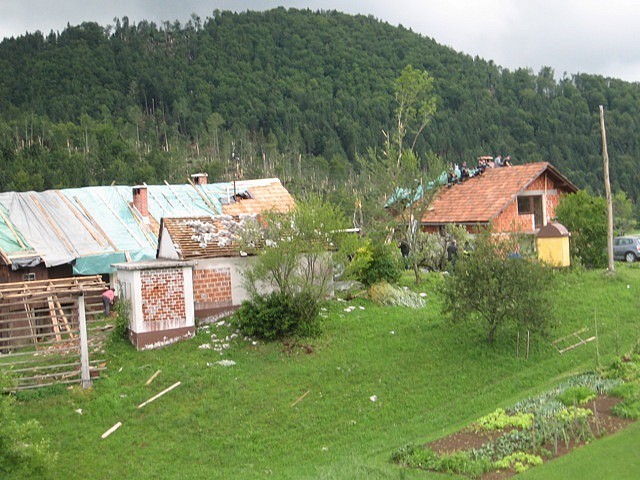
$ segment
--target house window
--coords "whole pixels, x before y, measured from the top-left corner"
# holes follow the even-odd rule
[[[532,197],[519,197],[518,200],[518,214],[529,214],[533,213]]]
[[[23,274],[22,278],[24,282],[25,281],[35,281],[36,279],[36,274],[32,272],[31,273]]]

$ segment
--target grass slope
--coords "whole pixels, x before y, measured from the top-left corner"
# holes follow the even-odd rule
[[[572,373],[593,368],[596,363],[595,342],[559,356],[547,339],[533,338],[529,359],[515,358],[515,332],[502,330],[493,348],[484,343],[485,332],[475,328],[454,327],[442,320],[432,282],[418,289],[428,291],[427,307],[420,310],[376,306],[366,301],[330,303],[322,337],[306,341],[313,351],[312,355],[297,347],[289,354],[281,343],[255,345],[237,338],[223,354],[199,346],[210,341],[211,332],[220,336],[231,331],[222,327],[199,332],[195,339],[153,352],[139,352],[119,341],[108,347],[109,369],[90,391],[60,388],[21,395],[18,410],[22,419],[37,418],[60,455],[52,469],[52,478],[79,479],[143,478],[219,479],[254,478],[298,479],[302,478],[343,479],[447,478],[440,475],[401,469],[388,461],[393,450],[406,443],[432,440],[453,431],[480,416],[543,389]],[[557,338],[587,326],[593,332],[594,318],[598,320],[600,356],[603,363],[632,347],[639,337],[637,314],[640,268],[621,266],[619,273],[610,277],[598,272],[558,274],[557,298],[560,324],[550,337]],[[179,380],[182,385],[140,410],[136,406]],[[99,436],[119,420],[123,426],[104,441]],[[222,359],[235,360],[236,366],[226,367],[214,363]],[[157,369],[162,371],[149,387],[143,384]],[[346,312],[347,305],[365,308]],[[616,457],[604,454],[603,463]],[[571,456],[561,462],[572,466]],[[308,390],[307,397],[292,406]],[[606,440],[615,449],[615,440]]]

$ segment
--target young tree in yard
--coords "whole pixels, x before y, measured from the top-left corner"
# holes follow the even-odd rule
[[[422,159],[417,155],[416,144],[436,111],[436,98],[433,92],[433,80],[426,71],[417,70],[408,64],[394,84],[394,93],[396,104],[394,115],[394,128],[390,131],[384,131],[384,146],[382,152],[370,150],[364,159],[360,159],[366,184],[360,188],[366,195],[365,206],[377,205],[386,209],[379,208],[377,215],[378,230],[395,230],[395,240],[399,243],[404,243],[408,251],[407,259],[414,272],[417,281],[419,281],[419,262],[423,240],[420,228],[420,221],[436,190],[430,180],[434,179],[444,170],[442,164],[436,156],[428,153]],[[389,212],[395,217],[389,222]],[[380,227],[380,223],[386,224],[384,229]]]
[[[636,224],[636,221],[634,217],[634,206],[631,200],[626,196],[625,192],[620,190],[613,197],[614,229],[616,235],[625,235],[635,228]]]
[[[489,235],[483,234],[476,239],[475,250],[467,256],[460,258],[454,271],[445,278],[442,289],[444,297],[444,311],[453,322],[478,322],[487,328],[487,340],[490,345],[494,342],[498,328],[508,323],[524,329],[543,332],[553,321],[551,295],[552,270],[536,262],[521,258],[511,258],[508,253],[514,251],[516,239],[493,238]]]
[[[571,232],[570,247],[571,257],[587,267],[596,268],[606,267],[607,261],[606,251],[607,243],[607,229],[606,202],[604,198],[593,196],[581,189],[576,193],[562,197],[556,211],[557,220]]]
[[[315,322],[320,302],[329,295],[333,276],[332,252],[338,248],[340,237],[345,235],[346,220],[342,212],[335,206],[317,198],[297,202],[294,210],[288,213],[269,213],[264,216],[263,247],[254,265],[245,271],[245,283],[253,299],[240,307],[237,317],[241,328],[246,333],[272,339],[287,335],[303,333],[315,330]],[[274,293],[264,294],[265,286]]]

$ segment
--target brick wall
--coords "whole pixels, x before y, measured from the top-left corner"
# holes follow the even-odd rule
[[[228,267],[213,269],[193,269],[193,278],[194,302],[197,308],[200,306],[208,308],[219,306],[228,306],[232,305],[231,269]]]
[[[184,281],[182,269],[175,269],[168,268],[164,269],[141,271],[141,283],[142,305],[143,315],[144,321],[170,321],[183,322],[185,317],[185,312]]]

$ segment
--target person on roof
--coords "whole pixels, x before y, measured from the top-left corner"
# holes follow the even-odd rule
[[[494,158],[494,166],[497,167],[501,167],[505,164],[501,155],[499,155]]]
[[[511,162],[511,158],[508,154],[504,159],[503,166],[507,167],[511,167],[512,166]]]

